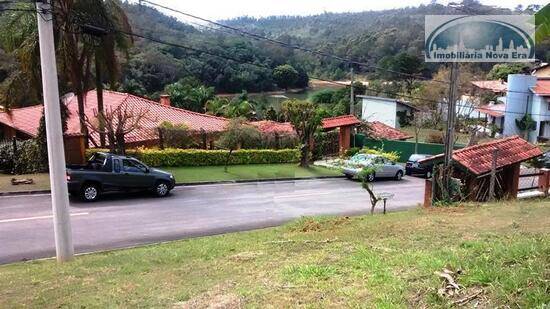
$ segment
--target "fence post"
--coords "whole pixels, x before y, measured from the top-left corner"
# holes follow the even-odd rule
[[[432,179],[426,179],[425,182],[424,202],[423,206],[425,207],[423,208],[428,208],[432,206],[433,196],[433,190]]]
[[[538,184],[539,190],[543,192],[545,197],[547,197],[549,192],[550,182],[550,169],[543,168],[541,171],[542,174],[538,176]]]

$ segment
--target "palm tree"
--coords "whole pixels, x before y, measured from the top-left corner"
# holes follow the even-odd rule
[[[81,133],[88,137],[84,111],[84,93],[90,87],[92,62],[100,63],[95,73],[100,72],[101,65],[106,68],[111,81],[115,81],[118,74],[117,50],[127,50],[131,41],[114,31],[114,28],[129,32],[130,27],[126,16],[116,0],[59,0],[54,2],[54,19],[56,51],[58,56],[60,80],[66,82],[77,97],[80,126]],[[2,34],[0,38],[4,50],[15,54],[20,64],[22,72],[27,76],[36,92],[41,94],[38,45],[38,36],[35,16],[29,16],[27,12],[16,12],[6,17],[2,22]],[[99,39],[93,35],[82,31],[85,25],[93,25],[106,28],[107,34]],[[96,82],[101,80],[101,73],[98,80],[96,75]],[[98,106],[98,110],[102,110],[103,106]]]

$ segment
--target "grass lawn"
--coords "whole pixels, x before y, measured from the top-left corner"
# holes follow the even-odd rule
[[[340,172],[321,167],[313,166],[309,168],[304,168],[300,167],[296,164],[262,164],[258,165],[239,165],[229,166],[227,174],[222,166],[194,167],[169,167],[160,169],[169,171],[173,173],[178,183],[184,183],[214,181],[241,180],[271,179],[280,178],[304,178],[324,176],[337,176],[342,174]],[[43,174],[14,175],[0,174],[0,192],[9,192],[39,190],[45,190],[49,189],[49,178],[48,174],[42,173]],[[32,178],[36,184],[28,185],[20,185],[14,186],[10,183],[12,178]]]
[[[427,141],[429,135],[433,133],[436,134],[441,134],[444,132],[438,130],[426,128],[421,128],[420,132],[419,133],[419,142],[426,142],[426,139]],[[456,143],[466,145],[469,141],[469,136],[468,134],[462,133],[457,132],[456,135],[457,139]],[[413,126],[410,126],[406,127],[400,128],[400,130],[405,132],[412,136],[414,138],[409,139],[409,141],[414,141],[415,134]]]
[[[309,169],[300,167],[296,164],[259,164],[257,165],[241,165],[229,166],[227,172],[224,172],[224,166],[194,167],[167,168],[165,169],[173,173],[178,183],[184,183],[208,181],[239,180],[272,179],[279,178],[303,178],[325,176],[334,176],[343,175],[338,171],[332,170],[325,168],[311,165]]]
[[[474,295],[469,307],[477,305],[483,308],[506,307],[541,308],[550,303],[550,203],[546,201],[521,201],[523,202],[412,211],[350,218],[344,217],[304,218],[281,227],[180,241],[132,249],[81,256],[66,264],[58,264],[52,260],[29,262],[0,266],[0,308],[27,307],[122,307],[126,308],[143,307],[205,308],[210,305],[228,308],[241,307],[350,307],[385,308],[450,307],[453,301]],[[451,299],[440,297],[437,293],[443,282],[434,272],[445,268],[463,270],[457,281],[463,287],[459,295]]]

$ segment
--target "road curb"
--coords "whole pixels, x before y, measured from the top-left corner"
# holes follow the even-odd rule
[[[266,179],[244,180],[238,180],[216,181],[199,182],[185,183],[176,183],[175,187],[196,186],[206,185],[223,184],[253,183],[274,182],[306,180],[336,179],[341,179],[346,177],[344,176],[320,176],[318,177],[309,177],[287,178],[274,178]],[[7,192],[0,192],[0,196],[20,196],[40,194],[48,194],[52,192],[49,190],[33,190],[31,191]]]

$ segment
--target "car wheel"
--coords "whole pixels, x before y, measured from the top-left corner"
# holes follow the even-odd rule
[[[396,181],[397,180],[401,180],[403,176],[403,172],[402,171],[398,171],[395,176]]]
[[[352,178],[353,180],[353,175],[349,174],[345,174],[345,176],[346,178],[351,180]]]
[[[409,176],[413,174],[412,173],[411,171],[406,171],[405,174]]]
[[[168,183],[164,181],[160,181],[156,184],[155,189],[155,193],[158,197],[162,197],[166,196],[169,192],[170,191]]]
[[[100,194],[100,190],[98,186],[95,184],[85,184],[82,188],[80,196],[81,196],[82,200],[86,201],[87,202],[91,202],[95,201],[99,198]]]
[[[369,175],[368,173],[366,180],[369,182],[373,182],[375,179],[375,173],[370,173]]]
[[[424,176],[428,179],[432,178],[432,173],[433,172],[429,171],[425,173],[427,174]]]

